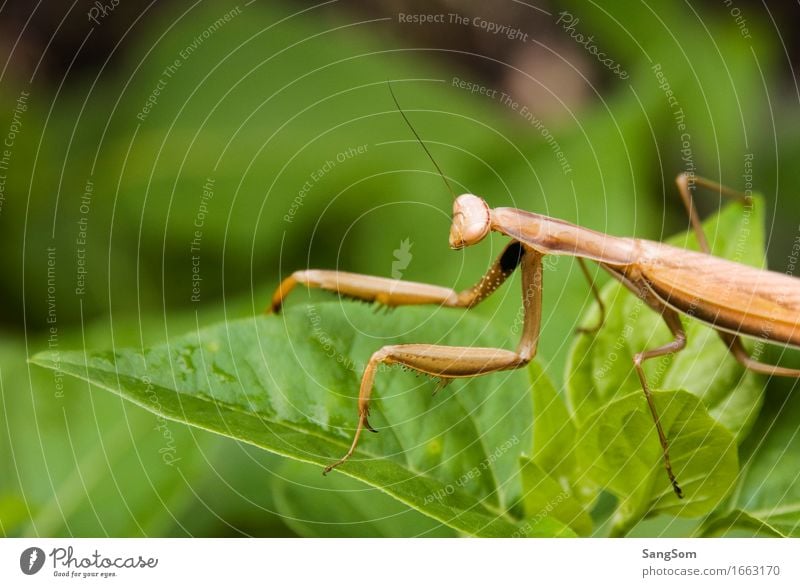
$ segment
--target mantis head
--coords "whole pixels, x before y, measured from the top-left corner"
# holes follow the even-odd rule
[[[478,243],[489,233],[491,226],[491,217],[489,207],[483,199],[471,194],[462,194],[455,199],[453,206],[453,220],[450,231],[449,242],[451,248],[460,249]]]

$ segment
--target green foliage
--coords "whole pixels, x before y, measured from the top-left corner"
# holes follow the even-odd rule
[[[605,324],[595,336],[586,335],[576,338],[571,351],[568,368],[568,391],[570,404],[577,422],[586,423],[604,404],[640,389],[640,382],[632,366],[634,353],[664,345],[672,338],[661,317],[621,284],[612,281],[600,292],[607,309]],[[666,389],[685,389],[701,397],[712,415],[735,434],[739,443],[745,437],[757,415],[762,402],[765,378],[743,368],[732,356],[713,330],[695,320],[683,319],[688,344],[682,352],[646,362],[644,368],[652,387]],[[720,214],[712,217],[703,225],[713,252],[718,256],[761,267],[764,263],[763,202],[756,197],[752,207],[737,203],[726,206]],[[678,246],[698,249],[693,232],[671,238],[667,242]],[[600,311],[595,307],[584,321],[585,326],[596,324]]]
[[[262,489],[269,481],[252,470],[259,462],[267,466],[266,458],[243,458],[241,447],[227,439],[159,418],[63,373],[31,367],[16,347],[5,344],[0,348],[0,425],[4,431],[0,438],[0,531],[4,536],[182,536],[230,533],[219,526],[259,515],[258,535],[285,534],[284,522],[269,512],[274,509]],[[211,513],[207,506],[223,495],[225,499]],[[219,476],[225,468],[221,463],[231,464],[223,483]],[[78,341],[62,340],[62,344],[78,346]],[[88,344],[94,340],[92,333],[87,333]],[[244,493],[251,497],[246,501],[240,498]],[[37,340],[32,346],[46,346]]]
[[[319,467],[288,460],[279,470],[280,474],[272,485],[277,511],[285,522],[301,536],[320,537],[394,537],[398,536],[419,537],[448,537],[457,535],[453,530],[419,513],[414,509],[392,498],[380,489],[364,484],[344,475],[321,476]]]
[[[705,520],[698,533],[702,535],[749,535],[753,534],[800,537],[800,477],[796,460],[800,444],[797,422],[800,417],[800,399],[797,382],[784,380],[771,389],[771,401],[759,417],[751,436],[742,448],[742,473],[736,490],[726,504]]]
[[[752,490],[746,475],[739,483],[735,504],[724,502],[738,480],[737,434],[745,437],[761,399],[762,381],[747,373],[711,393],[701,385],[717,386],[717,378],[694,375],[692,391],[654,391],[654,401],[669,443],[672,465],[686,498],[676,498],[663,469],[663,454],[645,397],[631,379],[632,360],[618,356],[617,383],[610,386],[605,375],[582,368],[581,344],[590,337],[580,333],[574,346],[568,390],[573,415],[539,364],[531,363],[527,381],[521,372],[500,373],[455,383],[437,397],[428,381],[414,387],[410,376],[381,370],[375,384],[371,422],[385,433],[363,439],[355,456],[338,470],[358,481],[331,485],[309,480],[309,468],[289,467],[293,473],[273,485],[277,507],[295,530],[306,535],[357,534],[383,535],[439,533],[443,526],[471,536],[592,535],[595,526],[590,514],[601,490],[618,498],[610,532],[623,535],[644,518],[665,515],[693,518],[708,515],[707,533],[735,526],[776,533],[796,522],[795,509],[773,511],[761,522],[764,511],[752,504],[775,495],[760,485]],[[360,376],[371,353],[381,345],[413,342],[503,347],[506,338],[479,317],[444,309],[404,308],[382,317],[362,304],[330,303],[293,307],[283,315],[224,322],[140,351],[129,348],[112,352],[42,353],[33,361],[84,379],[168,419],[200,427],[302,462],[325,465],[339,457],[350,443]],[[744,246],[754,263],[760,252],[760,232],[742,230],[743,219],[758,214],[732,205],[704,224],[718,253],[732,256]],[[620,309],[631,306],[633,296],[612,283],[602,293],[610,303],[607,320],[586,352],[599,353],[602,345],[627,333]],[[683,350],[706,368],[723,359],[713,344]],[[341,493],[346,506],[335,511],[310,505],[321,492]],[[747,462],[750,469],[769,459],[770,435]],[[635,325],[642,345],[648,341],[645,322]],[[718,408],[748,401],[748,411]],[[301,486],[296,500],[286,497],[295,484]],[[405,505],[387,507],[387,495]],[[626,352],[641,350],[633,339]],[[683,381],[668,370],[664,379]],[[685,235],[671,240],[688,246]],[[689,335],[703,333],[689,325]],[[794,487],[797,476],[784,481]]]
[[[500,341],[484,321],[468,315],[461,316],[455,329],[443,311],[407,308],[388,319],[359,304],[347,304],[343,314],[336,303],[290,309],[283,317],[272,316],[220,324],[140,352],[130,349],[113,352],[60,353],[60,369],[66,373],[84,378],[164,417],[201,427],[304,462],[326,465],[346,452],[355,422],[359,375],[378,338],[386,343],[429,341],[444,344],[459,342],[495,347]],[[545,516],[520,531],[510,510],[520,495],[516,447],[530,445],[531,399],[523,372],[492,375],[464,383],[457,382],[434,398],[432,384],[410,387],[411,377],[379,374],[370,422],[385,433],[363,439],[355,458],[339,468],[344,473],[373,486],[446,525],[466,534],[482,536],[550,535],[564,532],[563,525]],[[53,368],[58,357],[48,352],[34,357],[36,363]]]
[[[592,521],[585,506],[558,481],[551,476],[532,459],[521,457],[520,463],[523,481],[525,517],[529,520],[537,520],[544,516],[550,516],[562,522],[574,530],[578,535],[587,536],[592,532]]]
[[[644,516],[665,513],[685,517],[695,517],[709,513],[724,499],[732,488],[738,472],[736,447],[732,434],[710,417],[698,398],[686,392],[654,392],[653,398],[665,433],[669,442],[672,467],[684,493],[684,499],[678,499],[668,481],[663,466],[663,452],[656,434],[652,417],[642,392],[614,400],[591,417],[578,431],[577,459],[589,480],[618,497],[620,502],[614,522],[617,529],[627,529]]]
[[[671,406],[668,411],[711,442],[687,447],[684,431],[674,430],[673,459],[688,472],[716,457],[727,467],[680,479],[688,494],[685,505],[672,498],[629,356],[669,338],[661,320],[615,283],[603,289],[610,317],[596,338],[571,336],[578,315],[591,325],[597,317],[581,275],[566,258],[547,266],[540,360],[527,374],[503,374],[456,384],[431,399],[431,385],[402,374],[380,372],[375,407],[379,435],[366,435],[359,458],[325,480],[315,472],[346,449],[355,419],[355,395],[362,364],[383,339],[514,346],[519,284],[507,286],[465,318],[451,311],[414,328],[427,313],[403,309],[388,317],[372,317],[354,306],[316,306],[324,337],[300,308],[281,321],[231,321],[260,312],[269,290],[286,271],[308,265],[388,275],[398,243],[409,238],[415,255],[403,278],[459,286],[473,283],[504,243],[491,239],[462,254],[447,250],[450,198],[395,110],[385,86],[387,74],[410,117],[457,188],[484,195],[492,205],[516,205],[617,235],[659,238],[686,220],[669,178],[692,164],[700,172],[741,188],[742,158],[755,151],[759,188],[769,181],[775,141],[765,120],[764,86],[771,87],[778,44],[768,43],[757,18],[747,19],[754,38],[744,43],[731,19],[616,1],[599,4],[559,2],[582,21],[578,26],[632,73],[629,80],[588,79],[599,92],[562,122],[544,121],[572,167],[566,174],[542,132],[511,109],[451,87],[455,66],[407,50],[376,24],[352,25],[314,8],[296,16],[279,3],[255,3],[205,40],[169,81],[145,120],[136,118],[169,64],[235,2],[204,3],[185,13],[149,12],[141,27],[153,27],[95,80],[49,88],[35,84],[7,177],[0,226],[6,276],[0,288],[6,323],[20,317],[0,348],[1,399],[0,533],[7,535],[447,535],[598,534],[599,510],[608,510],[619,534],[639,520],[674,525],[673,515],[709,515],[697,533],[798,534],[800,483],[796,474],[796,392],[764,396],[765,379],[742,371],[708,328],[687,320],[688,350],[647,367],[652,382]],[[716,253],[755,265],[763,264],[762,207],[750,214],[735,205],[705,225]],[[55,374],[25,365],[27,356],[47,347],[47,248],[56,247],[59,348],[148,348],[141,352],[62,354],[57,367],[93,383],[62,377],[57,398]],[[796,124],[780,126],[782,199],[769,240],[790,245],[797,229],[791,222]],[[86,295],[75,296],[75,245],[82,193],[92,179]],[[201,229],[202,303],[191,302],[192,241],[204,184],[211,178],[214,191]],[[679,101],[691,137],[691,161],[682,159],[682,135],[653,67],[657,62]],[[349,146],[367,151],[337,164],[312,185],[290,222],[283,218],[310,175]],[[736,462],[724,442],[729,432],[740,446],[741,476],[725,502],[709,513],[727,487]],[[0,128],[7,128],[18,89],[5,79],[0,91]],[[212,363],[199,341],[173,333],[199,329],[199,336],[229,342]],[[182,459],[176,468],[164,464],[163,415]],[[598,427],[630,417],[610,452]],[[159,415],[135,409],[99,388],[110,388]],[[145,373],[156,383],[157,408],[140,382]],[[483,469],[486,459],[515,434],[518,441]],[[442,500],[420,505],[432,491],[444,492]]]

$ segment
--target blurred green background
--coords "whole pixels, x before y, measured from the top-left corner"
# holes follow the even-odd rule
[[[341,475],[323,481],[316,470],[205,432],[169,422],[74,380],[26,364],[27,357],[41,350],[142,346],[223,319],[260,313],[279,278],[300,267],[333,268],[389,276],[403,249],[402,278],[464,288],[477,279],[505,243],[495,237],[460,253],[447,248],[451,196],[391,102],[387,80],[456,190],[481,194],[493,206],[518,206],[616,235],[661,239],[688,225],[672,180],[681,171],[693,171],[739,189],[753,189],[766,195],[770,268],[793,272],[800,228],[800,178],[793,159],[800,153],[796,29],[798,9],[719,2],[492,2],[421,1],[335,2],[164,2],[145,4],[121,1],[42,6],[9,1],[0,6],[0,242],[3,269],[0,287],[0,535],[113,536],[341,536],[450,535],[452,531]],[[573,330],[591,300],[577,265],[563,257],[547,264],[540,359],[551,377],[560,383]],[[517,281],[476,309],[506,331],[513,347],[519,298]],[[787,382],[771,387],[766,408],[772,417],[797,410]],[[672,520],[653,520],[641,531],[654,536],[686,533]],[[720,205],[716,193],[698,202],[704,214]],[[408,22],[407,15],[441,15],[442,22]]]

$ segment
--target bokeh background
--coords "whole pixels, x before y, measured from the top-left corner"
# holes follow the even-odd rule
[[[394,1],[117,1],[42,3],[6,0],[0,7],[0,335],[0,534],[75,536],[339,536],[452,535],[449,531],[374,490],[366,495],[342,475],[323,480],[316,470],[203,431],[169,423],[169,450],[176,463],[165,462],[165,429],[157,417],[91,386],[27,364],[28,357],[44,349],[108,348],[158,343],[195,327],[260,312],[281,277],[299,267],[325,267],[389,276],[400,266],[403,278],[465,288],[480,275],[504,243],[496,238],[457,254],[447,247],[451,196],[394,106],[387,80],[453,186],[484,196],[491,205],[523,207],[616,235],[661,239],[688,226],[672,180],[681,171],[695,172],[739,189],[752,189],[766,196],[769,264],[775,271],[793,270],[800,231],[800,90],[797,83],[799,9],[791,3],[537,0],[529,2]],[[551,378],[561,383],[572,332],[591,301],[575,262],[562,258],[547,265],[541,360]],[[475,310],[502,324],[512,324],[520,304],[516,283]],[[766,414],[786,414],[791,381],[770,384]],[[679,523],[654,520],[640,533],[663,535],[686,533]],[[720,204],[711,193],[698,204],[706,215]],[[436,22],[408,22],[407,15],[442,15]]]

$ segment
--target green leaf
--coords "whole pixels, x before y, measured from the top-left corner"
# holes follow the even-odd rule
[[[800,451],[800,435],[797,424],[800,419],[800,387],[797,380],[781,379],[773,382],[770,389],[770,399],[761,415],[747,444],[743,449],[747,455],[742,457],[742,473],[740,482],[727,509],[719,512],[705,522],[700,535],[716,535],[740,529],[785,536],[800,537],[800,471],[796,458]]]
[[[537,467],[559,486],[556,497],[563,502],[561,494],[565,492],[570,495],[570,499],[578,498],[583,504],[589,504],[597,497],[598,489],[584,481],[578,468],[575,452],[576,436],[576,426],[562,398],[549,378],[538,363],[533,363],[528,367],[531,380],[535,420],[531,464]],[[531,488],[523,467],[523,488],[527,496]],[[586,528],[567,523],[579,533],[583,533]],[[526,505],[526,515],[529,515],[530,507]]]
[[[701,536],[707,537],[727,535],[739,531],[749,531],[749,535],[758,534],[776,537],[783,537],[787,536],[780,528],[772,525],[766,521],[758,518],[745,511],[737,509],[732,511],[726,515],[714,518],[703,525],[699,532]]]
[[[574,342],[568,365],[568,396],[574,416],[579,423],[585,423],[588,417],[608,402],[641,389],[641,385],[633,367],[633,355],[643,350],[655,348],[668,342],[672,338],[661,317],[622,285],[614,282],[604,287],[601,295],[607,307],[606,322],[596,335],[580,335]],[[712,417],[733,431],[739,443],[751,428],[763,401],[764,377],[744,369],[732,356],[713,330],[696,320],[684,318],[688,346],[681,352],[645,362],[644,367],[651,387],[665,389],[685,389],[702,398]],[[751,207],[738,203],[731,204],[704,223],[705,232],[715,255],[759,267],[764,265],[764,251],[762,203],[760,198],[754,198],[755,205]],[[696,249],[696,240],[692,232],[668,239],[673,245]],[[595,306],[584,319],[584,325],[595,324],[599,317],[599,311]]]
[[[347,449],[356,419],[356,400],[362,368],[372,352],[385,343],[418,342],[496,346],[499,338],[477,317],[434,309],[405,308],[388,317],[378,316],[362,304],[329,304],[295,308],[282,316],[259,317],[219,324],[173,340],[167,345],[118,352],[60,353],[60,370],[88,380],[162,416],[216,432],[304,462],[325,465],[340,457]],[[371,423],[383,433],[365,436],[354,458],[336,470],[378,488],[428,516],[466,534],[482,536],[513,536],[519,529],[510,511],[521,495],[517,457],[522,447],[529,446],[532,415],[529,385],[521,372],[504,372],[453,384],[434,398],[432,384],[401,373],[388,374],[382,369],[377,377]],[[528,531],[533,535],[570,534],[563,524],[546,517]],[[59,358],[47,352],[33,357],[33,362],[55,369]]]
[[[533,434],[533,461],[556,479],[572,480],[576,466],[573,448],[575,441],[575,426],[564,402],[548,377],[538,363],[532,363],[528,370],[531,378],[535,423]]]
[[[668,438],[673,469],[684,493],[684,499],[677,499],[664,470],[662,450],[644,394],[637,392],[611,402],[596,413],[579,428],[577,450],[579,466],[593,482],[615,495],[620,501],[615,521],[617,528],[626,528],[640,520],[645,514],[654,515],[665,513],[683,517],[696,517],[712,511],[726,496],[734,485],[738,471],[736,444],[730,432],[711,418],[697,397],[685,391],[654,392],[653,396],[664,431]]]
[[[342,475],[321,476],[319,467],[293,461],[287,461],[279,468],[279,475],[271,486],[277,510],[288,526],[302,537],[450,537],[456,535],[453,531],[390,497],[380,490]]]
[[[523,499],[526,519],[531,520],[537,520],[544,516],[551,516],[562,522],[574,530],[578,535],[585,536],[591,534],[593,527],[592,520],[581,502],[566,488],[528,457],[522,456],[520,460],[522,475],[524,495]]]
[[[25,502],[21,495],[11,494],[0,495],[0,536],[7,537],[17,534],[17,529],[27,520],[29,513]]]

